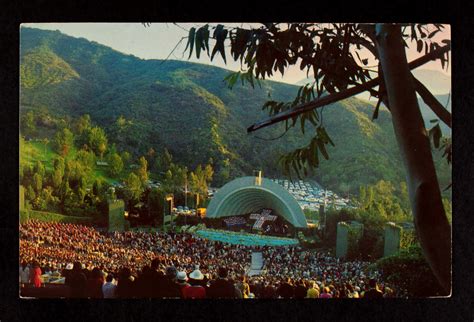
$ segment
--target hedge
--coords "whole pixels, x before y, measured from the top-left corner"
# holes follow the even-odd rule
[[[91,217],[66,216],[64,215],[50,212],[46,212],[31,210],[24,210],[20,212],[20,223],[25,223],[28,219],[33,220],[37,220],[47,222],[59,222],[64,223],[85,224],[93,224],[94,222],[93,218]]]

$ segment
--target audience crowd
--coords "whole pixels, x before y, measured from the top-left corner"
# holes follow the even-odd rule
[[[70,297],[109,298],[224,298],[354,298],[405,297],[407,293],[383,283],[379,283],[381,276],[377,271],[368,276],[368,262],[354,261],[343,261],[324,253],[304,249],[298,246],[270,247],[256,247],[226,244],[201,238],[190,234],[130,232],[101,232],[95,228],[76,224],[29,221],[20,225],[20,283],[25,287],[42,287],[42,274],[57,279],[64,278],[64,283],[70,288]],[[247,276],[253,250],[262,252],[264,263],[262,273],[256,276]]]

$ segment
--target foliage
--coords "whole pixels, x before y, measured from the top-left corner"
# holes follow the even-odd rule
[[[137,170],[137,175],[139,178],[141,182],[143,187],[147,187],[146,186],[148,179],[148,163],[146,159],[142,156],[139,160],[139,166]]]
[[[143,188],[142,183],[140,179],[136,174],[132,173],[131,172],[126,180],[126,191],[125,189],[126,194],[125,195],[127,200],[138,201],[143,191]]]
[[[332,94],[340,92],[352,85],[364,84],[373,77],[371,68],[368,64],[369,60],[378,60],[378,53],[376,47],[374,25],[346,23],[323,24],[317,23],[265,23],[262,27],[246,29],[242,27],[228,28],[220,24],[212,27],[215,44],[210,56],[211,62],[218,51],[225,61],[225,43],[230,44],[230,52],[234,61],[238,61],[247,69],[231,74],[226,78],[231,88],[239,78],[254,87],[254,80],[264,79],[271,76],[278,71],[283,76],[287,67],[299,65],[300,69],[313,72],[314,81],[301,86],[294,100],[289,102],[268,101],[262,106],[269,109],[269,114],[274,115],[322,96],[326,93]],[[325,146],[332,141],[324,130],[322,119],[313,110],[291,117],[291,126],[286,119],[286,128],[301,124],[301,132],[305,133],[305,121],[310,121],[316,130],[311,143],[305,147],[296,149],[282,156],[283,167],[287,173],[292,168],[299,178],[301,170],[307,175],[308,169],[318,167],[319,163],[317,157],[318,149],[327,160],[328,156]],[[445,28],[439,24],[429,25],[412,24],[404,26],[402,40],[408,48],[407,42],[415,41],[419,52],[429,53],[442,45],[432,37]],[[210,37],[209,26],[205,25],[197,29],[192,27],[188,36],[188,45],[196,44],[196,55],[199,59],[199,49],[206,48],[209,56],[208,44]],[[386,99],[386,93],[381,85],[378,91],[370,90],[371,95],[380,98],[372,118],[377,118],[380,102]],[[443,67],[450,57],[444,55],[439,58]],[[439,142],[440,131],[434,131],[435,142]],[[187,46],[185,52],[189,47],[189,57],[191,57],[193,46]]]
[[[57,118],[50,121],[54,124],[66,115],[78,120],[83,114],[89,114],[92,121],[104,129],[111,144],[115,143],[126,168],[130,160],[146,154],[151,147],[158,152],[154,162],[147,165],[152,175],[165,176],[173,159],[176,164],[194,169],[200,164],[211,164],[214,171],[212,186],[219,186],[236,177],[249,174],[254,169],[261,169],[267,177],[283,177],[282,169],[274,162],[283,154],[306,147],[316,133],[310,120],[304,121],[305,135],[292,128],[281,138],[269,141],[285,132],[284,124],[265,129],[258,135],[246,135],[245,127],[268,114],[270,107],[263,111],[246,107],[264,105],[270,93],[271,100],[292,102],[299,89],[295,86],[263,80],[253,89],[235,84],[231,91],[222,81],[230,72],[210,66],[176,61],[167,61],[162,64],[155,61],[146,61],[121,54],[103,46],[63,35],[59,33],[21,27],[21,54],[36,50],[40,43],[68,63],[83,78],[74,78],[64,82],[52,84],[42,84],[41,90],[27,89],[22,91],[20,99],[22,114],[27,106],[36,114],[43,106]],[[318,119],[324,122],[324,128],[337,148],[330,145],[325,146],[332,162],[324,162],[322,154],[318,151],[319,169],[307,171],[309,177],[338,192],[357,194],[360,185],[374,184],[377,180],[382,179],[396,183],[405,179],[394,137],[389,113],[381,107],[377,123],[372,122],[373,106],[356,99],[349,99],[330,105],[317,113]],[[450,168],[440,164],[440,184],[443,188],[450,183]],[[309,95],[308,88],[300,90],[300,101]],[[37,124],[38,131],[45,129],[45,125]],[[441,159],[441,155],[434,155],[437,160]],[[130,154],[130,158],[124,158],[124,154]]]
[[[191,191],[198,196],[198,198],[207,198],[208,186],[212,179],[214,172],[211,165],[206,165],[203,170],[202,165],[198,165],[194,172],[190,172],[190,185]],[[197,204],[196,206],[195,208],[197,208]]]
[[[111,177],[116,177],[122,172],[124,164],[123,163],[122,159],[119,154],[115,153],[110,155],[109,154],[108,161],[109,166],[108,170]]]
[[[389,283],[396,285],[399,289],[406,289],[411,296],[420,297],[439,296],[444,294],[424,257],[419,245],[416,244],[406,249],[402,250],[397,254],[378,260],[374,266],[380,271],[383,272],[383,279]]]
[[[34,115],[32,111],[29,111],[20,117],[20,130],[23,135],[25,135],[30,136],[35,134],[36,130],[36,125],[34,119]]]
[[[316,211],[308,209],[304,209],[303,211],[306,217],[306,219],[315,220],[320,220],[319,213],[319,211]]]
[[[403,229],[401,230],[400,241],[400,248],[401,250],[406,249],[416,244],[417,242],[416,234],[414,230],[413,229],[407,230],[409,229]]]
[[[89,114],[85,114],[81,116],[80,116],[75,125],[75,130],[77,135],[82,135],[83,133],[91,128],[91,119]]]
[[[94,222],[92,217],[65,216],[60,214],[49,212],[37,211],[31,210],[25,211],[20,211],[20,223],[24,223],[28,220],[35,220],[47,222],[73,223],[76,224],[91,224]]]
[[[24,88],[32,88],[47,84],[56,84],[69,79],[79,78],[78,73],[65,61],[50,51],[45,47],[39,47],[39,50],[25,53],[22,57],[20,67],[20,85]]]
[[[87,137],[88,141],[87,141],[89,146],[94,152],[97,155],[102,159],[103,155],[106,150],[107,146],[107,138],[104,130],[97,126],[87,130]]]
[[[342,209],[338,211],[334,210],[328,210],[325,215],[326,217],[324,221],[326,226],[324,240],[327,246],[333,246],[336,244],[337,234],[337,224],[342,221],[346,222],[347,221],[356,220],[356,212],[348,209]]]
[[[53,140],[53,146],[56,152],[62,156],[67,156],[69,151],[73,145],[74,141],[74,137],[72,132],[66,127],[63,128],[63,129],[57,132]]]

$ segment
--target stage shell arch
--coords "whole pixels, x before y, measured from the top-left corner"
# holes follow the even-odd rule
[[[284,218],[294,226],[300,228],[307,228],[307,223],[306,218],[299,205],[292,195],[286,190],[278,184],[266,178],[261,178],[261,184],[257,184],[256,177],[250,176],[235,179],[227,183],[217,191],[208,206],[206,213],[206,217],[213,218],[233,216],[255,212],[263,208],[273,209],[276,213]]]

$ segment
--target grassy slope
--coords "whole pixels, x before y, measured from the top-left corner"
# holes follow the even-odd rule
[[[52,148],[50,143],[47,144],[46,149],[44,143],[40,141],[30,141],[28,142],[20,142],[20,162],[27,164],[34,165],[38,160],[42,162],[45,167],[46,171],[53,171],[53,161],[58,155]],[[105,168],[96,166],[92,172],[92,177],[89,178],[90,186],[96,179],[100,179],[108,183],[112,183],[117,182],[120,178],[111,178],[107,173]],[[70,158],[74,158],[78,149],[72,148],[67,156]],[[122,176],[126,176],[125,172]]]

